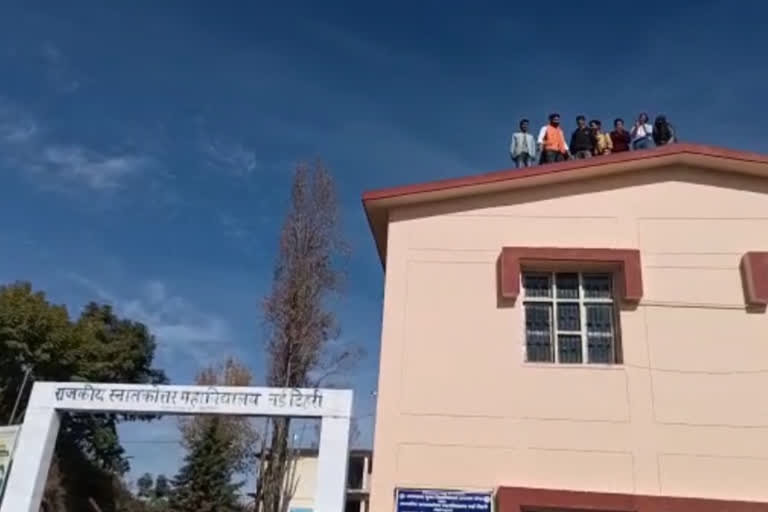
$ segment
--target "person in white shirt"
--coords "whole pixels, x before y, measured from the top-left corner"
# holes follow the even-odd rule
[[[514,133],[509,147],[510,156],[517,168],[526,167],[533,165],[536,152],[536,143],[534,137],[528,132],[529,126],[529,119],[522,119],[519,124],[520,131]]]
[[[630,133],[632,144],[632,150],[646,149],[653,146],[653,127],[649,122],[649,116],[645,113],[641,113],[638,117]]]

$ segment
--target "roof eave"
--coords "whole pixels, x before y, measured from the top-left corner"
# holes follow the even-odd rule
[[[469,196],[503,192],[508,190],[575,181],[636,170],[683,165],[768,177],[768,156],[707,146],[688,144],[678,144],[647,150],[606,156],[596,159],[569,161],[520,170],[516,169],[506,170],[479,175],[370,191],[363,194],[362,201],[383,268],[385,268],[389,215],[390,209],[409,205],[448,200]]]

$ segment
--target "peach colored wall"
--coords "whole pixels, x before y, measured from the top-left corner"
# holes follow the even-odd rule
[[[745,311],[738,259],[746,250],[768,250],[768,181],[683,168],[650,172],[402,209],[390,213],[372,495],[372,512],[391,512],[395,487],[404,486],[490,490],[502,485],[768,501],[768,314]],[[559,366],[525,363],[522,308],[499,306],[496,293],[496,261],[503,245],[640,248],[645,294],[637,309],[620,311],[624,364],[611,367]]]
[[[296,461],[295,473],[296,479],[296,488],[289,505],[289,509],[298,508],[305,508],[314,509],[314,495],[316,491],[316,481],[318,466],[318,460],[316,456],[300,456]]]

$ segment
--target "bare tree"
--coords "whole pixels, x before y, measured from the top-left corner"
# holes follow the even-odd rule
[[[230,449],[228,460],[236,472],[241,473],[253,468],[256,455],[256,447],[260,436],[251,418],[240,416],[226,416],[218,418],[217,427],[217,436],[226,441]],[[222,363],[206,367],[198,373],[195,380],[196,384],[206,386],[250,386],[252,381],[252,374],[248,368],[233,358],[229,358]],[[206,432],[212,420],[212,416],[182,416],[179,420],[180,429],[182,434],[182,445],[188,450]]]
[[[267,330],[267,384],[278,387],[313,387],[332,373],[343,370],[354,357],[354,352],[341,344],[332,348],[329,343],[337,338],[339,333],[335,315],[330,307],[329,300],[341,289],[343,273],[338,266],[347,249],[340,235],[337,203],[333,179],[324,166],[317,162],[310,165],[298,165],[293,179],[290,206],[282,227],[271,292],[264,302],[264,311]],[[285,512],[291,497],[291,489],[295,487],[295,467],[289,443],[290,423],[287,418],[275,418],[270,421],[271,425],[268,450],[264,445],[258,494],[264,512]]]
[[[66,491],[63,485],[61,472],[59,466],[58,457],[54,454],[49,470],[41,502],[41,512],[66,512]]]
[[[279,496],[279,502],[280,510],[284,512],[288,509],[289,504],[294,495],[299,483],[299,477],[296,472],[298,460],[298,448],[294,445],[287,443],[283,464],[284,471],[279,488],[269,487],[277,484],[267,480],[270,476],[267,469],[271,461],[270,445],[272,437],[269,430],[273,423],[268,420],[265,425],[265,431],[262,437],[259,453],[259,463],[257,472],[256,491],[253,495],[254,501],[251,510],[260,511],[265,510],[265,497]]]

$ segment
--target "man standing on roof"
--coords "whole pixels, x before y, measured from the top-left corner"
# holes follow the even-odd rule
[[[569,155],[568,145],[566,143],[564,134],[560,125],[560,115],[556,113],[552,113],[549,117],[549,124],[542,127],[537,140],[541,156],[540,163],[546,163],[557,162],[565,160]]]
[[[613,149],[613,144],[609,134],[602,131],[602,125],[600,120],[592,120],[590,123],[590,128],[593,133],[595,142],[594,153],[596,156],[610,154]]]
[[[510,145],[510,155],[517,168],[533,166],[534,159],[536,152],[536,144],[534,138],[528,131],[529,123],[528,119],[522,119],[519,125],[520,131],[514,133]]]
[[[676,137],[674,129],[670,123],[669,123],[664,115],[658,115],[655,120],[653,130],[653,138],[656,146],[661,146],[676,142]]]
[[[629,151],[631,141],[631,137],[628,131],[624,127],[624,120],[618,117],[614,122],[614,130],[610,134],[614,153]]]
[[[584,159],[589,158],[593,155],[595,146],[595,135],[593,131],[587,124],[585,116],[581,115],[576,117],[577,127],[572,134],[570,144],[570,150],[572,155],[578,159]]]
[[[653,127],[649,122],[649,118],[647,113],[641,113],[638,117],[630,133],[632,142],[632,149],[637,150],[651,148],[653,144]]]

